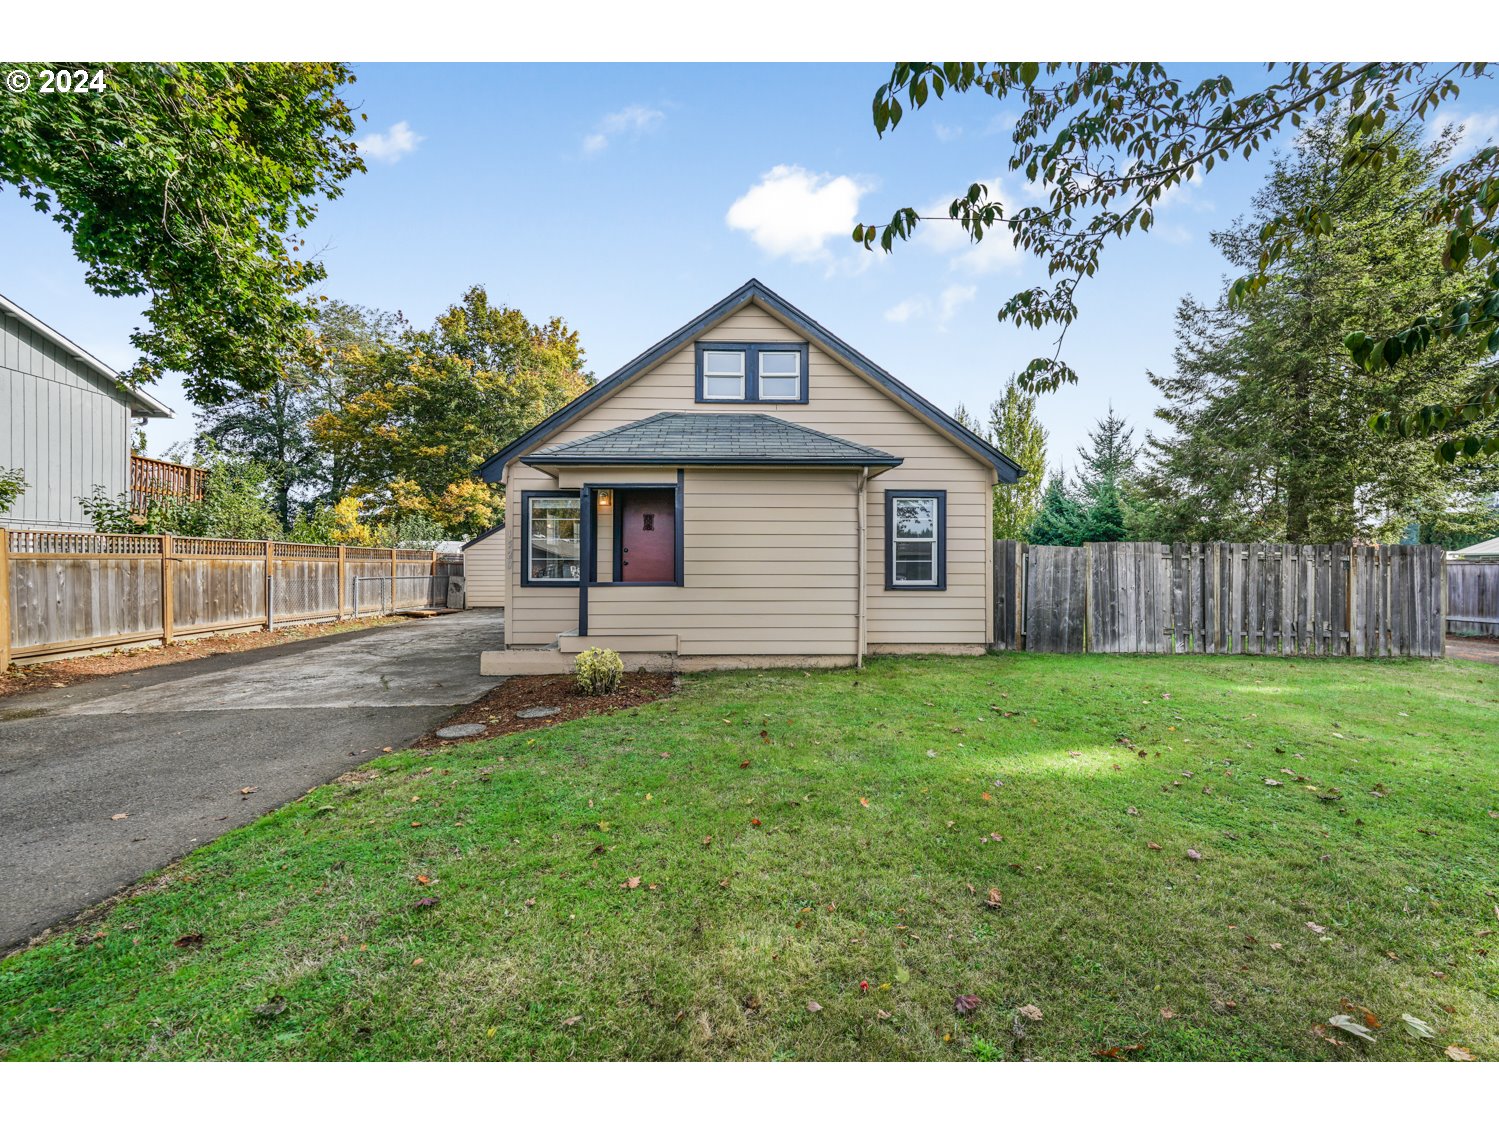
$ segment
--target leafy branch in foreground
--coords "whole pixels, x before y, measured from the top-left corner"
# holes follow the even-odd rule
[[[154,382],[165,371],[182,372],[189,396],[199,406],[220,403],[238,390],[259,391],[275,383],[283,359],[302,338],[315,313],[303,295],[325,277],[323,265],[306,255],[301,233],[316,216],[316,199],[339,196],[343,181],[364,167],[352,138],[356,125],[342,92],[355,76],[343,63],[124,63],[107,66],[104,89],[68,97],[32,90],[0,96],[0,180],[67,231],[90,288],[105,296],[146,296],[145,327],[131,335],[141,357],[129,374],[136,383]],[[2,69],[101,69],[94,63],[0,64]]]
[[[871,116],[881,136],[935,96],[973,91],[1020,103],[1006,166],[1044,189],[1044,201],[1012,208],[977,181],[940,216],[924,216],[903,206],[885,224],[859,223],[852,232],[856,243],[890,252],[925,220],[957,221],[976,243],[1001,228],[1017,247],[1044,261],[1051,282],[1014,293],[998,313],[1002,321],[1035,328],[1057,323],[1062,329],[1053,354],[1032,360],[1020,376],[1027,389],[1053,390],[1078,378],[1060,354],[1067,328],[1077,318],[1076,286],[1097,272],[1105,243],[1152,227],[1156,210],[1170,192],[1236,157],[1248,158],[1273,138],[1335,108],[1345,117],[1348,166],[1376,168],[1398,155],[1391,140],[1461,92],[1457,81],[1487,77],[1486,63],[1351,62],[1268,64],[1266,80],[1241,93],[1226,74],[1186,84],[1155,63],[901,62],[875,94]],[[1347,335],[1350,358],[1368,371],[1406,361],[1439,339],[1493,326],[1489,353],[1499,351],[1499,230],[1499,148],[1490,146],[1453,165],[1441,176],[1438,199],[1424,220],[1447,230],[1441,268],[1472,273],[1472,294],[1449,309],[1433,311],[1396,330],[1365,329]],[[1277,215],[1261,229],[1259,265],[1232,287],[1231,300],[1247,301],[1268,283],[1276,263],[1300,244],[1329,235],[1339,222],[1335,203]],[[1427,406],[1407,416],[1381,415],[1375,427],[1430,434],[1496,410],[1494,393],[1482,393],[1454,407]],[[1440,456],[1478,455],[1465,440],[1443,444]]]

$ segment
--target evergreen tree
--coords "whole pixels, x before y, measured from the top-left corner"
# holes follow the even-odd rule
[[[1085,542],[1085,510],[1067,490],[1061,473],[1055,473],[1048,479],[1037,516],[1027,531],[1026,541],[1038,545],[1077,546]]]
[[[1036,397],[1023,391],[1013,375],[1006,384],[1001,397],[990,405],[989,422],[989,441],[1021,466],[1024,473],[1015,484],[1001,485],[995,490],[993,528],[994,537],[1000,539],[1023,539],[1040,511],[1044,487],[1048,432],[1038,419],[1038,403]]]
[[[1227,290],[1212,305],[1185,298],[1177,311],[1176,373],[1149,376],[1167,402],[1157,413],[1175,432],[1148,442],[1153,462],[1142,488],[1149,510],[1147,536],[1168,541],[1213,539],[1327,542],[1351,539],[1395,540],[1411,522],[1424,522],[1491,489],[1495,465],[1469,460],[1460,468],[1435,461],[1419,436],[1393,440],[1373,433],[1367,421],[1383,409],[1406,410],[1425,400],[1466,397],[1494,373],[1480,338],[1461,338],[1372,372],[1351,360],[1343,337],[1357,325],[1393,331],[1434,305],[1459,298],[1469,278],[1439,268],[1441,234],[1422,219],[1435,200],[1434,180],[1453,147],[1451,133],[1426,146],[1409,128],[1387,136],[1383,162],[1348,163],[1346,133],[1338,120],[1326,117],[1307,130],[1294,150],[1277,160],[1248,217],[1213,235],[1213,242],[1236,270],[1258,268],[1261,226],[1278,215],[1310,208],[1338,215],[1330,234],[1300,238],[1272,267],[1269,284],[1238,304]],[[1470,422],[1470,433],[1484,438],[1499,428],[1499,417]]]

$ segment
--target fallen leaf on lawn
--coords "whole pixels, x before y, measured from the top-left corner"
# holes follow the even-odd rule
[[[638,888],[641,882],[641,878],[637,876],[632,876],[620,884],[620,888],[631,890]]]
[[[981,1004],[981,1000],[979,996],[972,994],[963,994],[956,997],[954,1003],[954,1010],[960,1015],[969,1015],[978,1009]]]
[[[1147,842],[1147,849],[1154,851],[1162,851],[1162,846],[1154,842]]]
[[[580,1015],[576,1015],[562,1020],[561,1026],[569,1027],[574,1026],[580,1022],[583,1016]]]
[[[524,901],[525,905],[529,907],[534,907],[536,904],[536,898],[529,898]]]
[[[1018,1013],[1033,1022],[1038,1022],[1043,1020],[1043,1014],[1040,1008],[1033,1004],[1027,1004],[1018,1008]]]
[[[175,947],[182,948],[198,948],[202,946],[204,942],[204,935],[200,932],[191,932],[178,937],[173,943]]]
[[[1450,1044],[1445,1048],[1444,1052],[1447,1057],[1454,1061],[1475,1061],[1474,1056],[1465,1048],[1456,1044]]]
[[[119,813],[111,816],[112,821],[120,821],[128,819],[128,813]]]
[[[431,880],[430,876],[423,874],[416,876],[416,881],[420,884],[425,885],[430,884]]]
[[[730,878],[724,878],[719,882],[720,888],[727,888],[730,883]]]
[[[1327,1020],[1327,1025],[1335,1027],[1364,1041],[1373,1043],[1377,1040],[1360,1022],[1349,1015],[1340,1013]]]
[[[746,759],[741,762],[739,767],[742,769],[746,769],[750,767],[750,761]]]
[[[1131,806],[1126,809],[1126,814],[1132,816],[1137,816],[1140,814],[1135,806]]]
[[[887,1020],[892,1017],[891,1013],[882,1009],[877,1009],[877,1018],[881,1020]]]
[[[712,836],[710,835],[704,837],[702,841],[702,845],[706,847],[711,845],[712,841]]]
[[[991,801],[991,794],[987,791],[981,792],[981,799],[985,801]]]
[[[761,820],[757,818],[752,818],[750,822],[751,826],[757,827],[761,826]]]
[[[1380,1021],[1373,1011],[1368,1008],[1345,999],[1340,1003],[1344,1011],[1361,1017],[1365,1026],[1374,1029],[1380,1029],[1382,1025]]]
[[[270,1018],[283,1013],[287,1008],[287,1000],[282,996],[278,995],[253,1009],[253,1014],[259,1017]]]
[[[864,797],[859,797],[859,803],[861,806],[866,808],[869,807],[869,803],[868,799]]]
[[[1327,1033],[1327,1028],[1321,1024],[1314,1024],[1311,1029],[1314,1034],[1327,1043],[1335,1047],[1346,1049],[1351,1049],[1350,1045],[1342,1040],[1332,1036]]]
[[[823,1009],[821,1005],[815,1001],[809,1001],[806,1005],[806,1010],[810,1013],[815,1013],[819,1012]]]
[[[1311,921],[1305,922],[1305,927],[1314,933],[1321,934],[1326,932],[1326,927],[1320,925]]]
[[[1002,907],[1002,896],[1001,891],[997,888],[992,887],[988,889],[987,898],[982,904],[987,908],[992,909],[998,909]]]
[[[1093,1052],[1095,1056],[1117,1060],[1121,1060],[1125,1054],[1139,1052],[1145,1049],[1145,1044],[1136,1044],[1122,1047],[1103,1047]]]
[[[1387,950],[1384,954],[1386,957],[1393,961],[1399,961],[1399,956],[1392,951]]]
[[[1201,861],[1202,857],[1200,853],[1194,849],[1188,848],[1185,853],[1188,859],[1195,862]]]
[[[1401,1018],[1405,1030],[1413,1037],[1424,1039],[1435,1039],[1434,1029],[1430,1024],[1423,1020],[1407,1013],[1402,1013]]]
[[[1283,949],[1283,945],[1277,942],[1273,942],[1268,946],[1273,950],[1279,951]]]
[[[1440,970],[1432,970],[1431,974],[1433,978],[1440,979],[1446,979],[1446,973]]]
[[[414,908],[422,909],[434,907],[440,903],[440,898],[436,897],[421,897],[415,904]]]
[[[424,964],[424,958],[420,957],[415,957],[412,962],[412,966],[420,966]]]
[[[1176,1017],[1175,1012],[1169,1008],[1161,1008],[1160,1013],[1162,1018],[1168,1020],[1172,1019]]]
[[[1282,786],[1283,782],[1270,778],[1265,778],[1264,783],[1267,786],[1275,787]]]

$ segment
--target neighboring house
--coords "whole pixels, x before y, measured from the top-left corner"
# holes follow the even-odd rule
[[[0,295],[0,467],[21,469],[25,474],[27,488],[6,513],[0,514],[0,525],[31,529],[93,530],[80,502],[98,487],[112,499],[128,493],[131,487],[130,423],[132,418],[170,418],[173,412],[149,395],[125,385],[113,369],[9,300]]]
[[[1005,456],[757,281],[752,280],[497,453],[478,472],[507,490],[504,566],[507,651],[485,654],[482,667],[492,675],[560,669],[570,654],[594,644],[637,655],[634,663],[673,662],[678,666],[852,664],[870,652],[981,652],[993,641],[992,488],[1017,480],[1022,470]]]
[[[1447,558],[1451,560],[1474,561],[1499,561],[1499,536],[1447,553]]]
[[[505,605],[507,578],[505,563],[506,548],[505,522],[496,525],[463,545],[466,608],[501,607]]]

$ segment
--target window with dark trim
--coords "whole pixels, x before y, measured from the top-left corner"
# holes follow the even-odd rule
[[[713,341],[696,343],[695,382],[695,402],[702,403],[738,402],[753,403],[787,403],[804,404],[808,402],[808,345],[804,343],[746,343]]]
[[[578,585],[581,571],[581,501],[578,491],[522,492],[522,537],[523,553],[521,577],[523,585]]]
[[[885,556],[886,588],[892,590],[944,590],[946,586],[946,491],[885,490]]]

